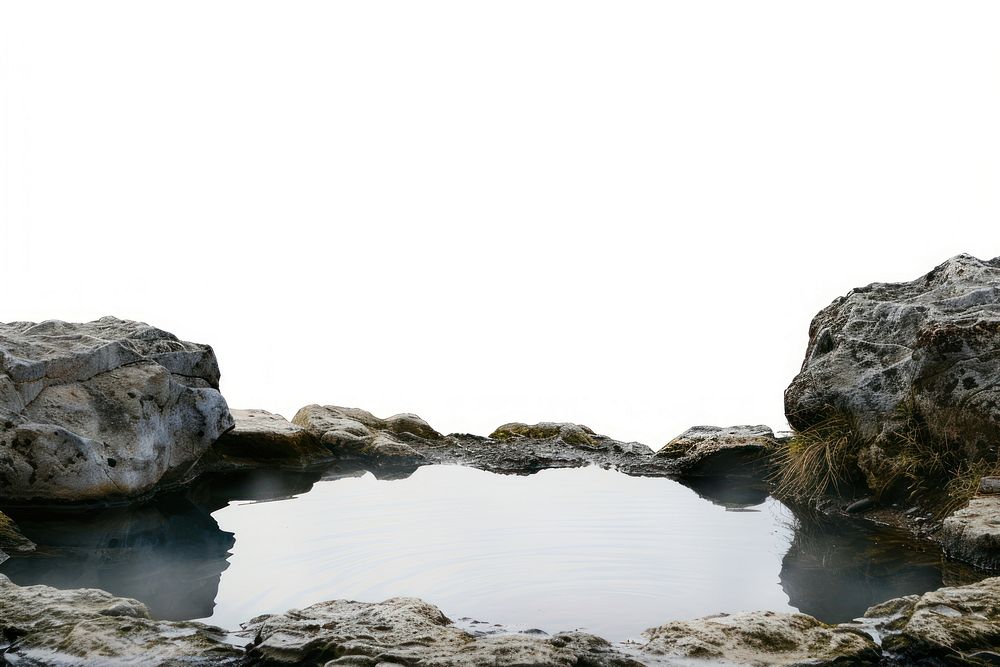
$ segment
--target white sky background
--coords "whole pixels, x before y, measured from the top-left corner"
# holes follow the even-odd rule
[[[416,411],[440,430],[487,433],[503,421],[576,420],[610,435],[658,446],[692,424],[766,423],[783,428],[782,391],[801,363],[810,317],[853,285],[915,278],[956,252],[1000,256],[1000,8],[996,2],[479,2],[0,2],[0,265],[0,320],[93,319],[107,313],[147,321],[189,340],[213,343],[223,368],[223,391],[232,407],[263,407],[287,415],[311,401],[361,407],[380,415]]]

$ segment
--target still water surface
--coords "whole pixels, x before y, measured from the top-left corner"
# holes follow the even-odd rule
[[[631,477],[598,468],[547,470],[528,476],[504,476],[452,465],[418,468],[403,479],[378,479],[370,472],[262,476],[217,480],[184,497],[138,508],[73,515],[15,514],[25,533],[41,546],[38,554],[0,563],[0,571],[20,584],[41,583],[62,587],[94,586],[142,600],[161,618],[200,618],[232,630],[250,617],[336,598],[376,601],[403,595],[419,596],[437,605],[451,618],[470,617],[522,629],[562,630],[581,629],[615,640],[638,636],[643,629],[675,619],[753,609],[801,610],[832,622],[859,616],[869,605],[894,596],[935,589],[949,576],[970,576],[944,566],[940,555],[889,533],[845,526],[800,526],[788,509],[768,497],[713,502],[668,479]]]
[[[468,468],[436,466],[421,468],[405,480],[379,481],[370,475],[317,484],[311,492],[294,500],[263,504],[234,504],[215,513],[221,527],[236,534],[237,546],[222,579],[213,621],[227,626],[245,618],[246,609],[277,610],[333,597],[375,601],[398,595],[414,595],[435,603],[449,616],[462,616],[553,631],[578,628],[619,639],[662,620],[759,607],[788,610],[788,600],[777,583],[783,555],[788,550],[791,532],[779,503],[769,500],[751,512],[733,512],[707,502],[679,484],[664,479],[634,478],[597,468],[548,470],[526,477],[498,475]]]

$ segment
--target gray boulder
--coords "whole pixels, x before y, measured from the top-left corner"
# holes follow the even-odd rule
[[[10,501],[92,501],[142,496],[159,487],[187,481],[200,457],[233,423],[226,402],[218,391],[219,371],[212,347],[181,341],[171,334],[142,323],[107,317],[93,322],[76,324],[59,321],[0,323],[0,498]]]
[[[880,652],[870,637],[858,628],[844,625],[829,626],[805,614],[766,612],[746,612],[735,614],[725,614],[688,621],[676,621],[648,630],[644,634],[648,641],[640,649],[642,656],[658,657],[662,664],[733,664],[759,666],[782,665],[808,665],[819,666],[842,665],[879,665]]]
[[[941,588],[920,596],[913,595],[888,601],[869,609],[865,617],[881,636],[883,649],[897,660],[893,664],[960,665],[995,665],[1000,654],[1000,578],[990,578],[967,586]]]
[[[624,656],[603,639],[581,633],[569,633],[540,637],[533,634],[494,634],[475,636],[457,627],[435,606],[416,598],[401,597],[375,603],[334,600],[281,614],[260,616],[243,625],[250,642],[244,665],[319,665],[365,667],[396,665],[433,665],[437,667],[470,667],[478,665],[521,665],[570,667],[575,665],[632,667],[643,664]]]
[[[235,665],[243,652],[223,641],[223,630],[194,622],[170,622],[151,619],[147,608],[136,600],[116,597],[103,591],[91,589],[61,590],[45,586],[16,587],[5,575],[0,575],[0,653],[5,664],[36,666],[133,665],[137,666],[216,665]]]
[[[778,442],[770,427],[759,425],[755,426],[743,425],[726,427],[708,426],[696,426],[689,429],[668,443],[655,454],[658,459],[670,461],[678,475],[695,477],[700,476],[753,477],[762,475],[768,468],[769,458],[777,448]]]
[[[996,460],[1000,441],[1000,333],[1000,258],[984,261],[968,255],[956,255],[917,280],[901,283],[877,283],[854,289],[821,311],[810,324],[808,346],[802,368],[785,392],[785,411],[790,424],[801,433],[816,429],[834,438],[844,435],[856,441],[856,463],[868,486],[879,493],[899,482],[913,482],[904,478],[928,460],[928,451],[941,458],[944,468],[959,468],[962,461]]]

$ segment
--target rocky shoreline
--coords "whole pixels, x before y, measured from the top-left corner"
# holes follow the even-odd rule
[[[92,589],[61,590],[45,586],[17,587],[0,574],[0,648],[7,663],[21,665],[346,665],[372,667],[379,665],[533,665],[613,667],[692,664],[691,660],[717,664],[762,665],[960,665],[995,664],[1000,578],[890,600],[871,608],[859,622],[827,625],[806,614],[761,611],[670,622],[644,632],[644,641],[613,644],[588,633],[568,632],[549,635],[540,631],[514,632],[479,622],[455,623],[434,606],[415,598],[393,598],[376,604],[334,599],[302,609],[249,619],[235,636],[203,623],[154,620],[143,603]]]
[[[231,410],[218,390],[219,370],[214,351],[145,324],[109,318],[83,324],[58,322],[0,324],[0,508],[133,504],[213,475],[242,470],[318,470],[347,463],[387,476],[403,476],[423,465],[463,465],[503,474],[531,474],[544,469],[595,465],[632,475],[676,478],[717,503],[754,503],[771,494],[801,512],[893,524],[942,544],[949,557],[989,570],[1000,570],[1000,260],[983,261],[961,254],[911,283],[869,285],[838,299],[813,320],[804,365],[784,396],[793,434],[774,434],[768,426],[694,427],[656,451],[569,423],[504,424],[487,436],[443,434],[412,413],[380,418],[360,409],[315,404],[302,408],[290,421],[263,410]],[[454,624],[434,606],[410,597],[369,604],[337,600],[247,621],[233,645],[223,630],[198,623],[154,620],[145,604],[97,590],[15,585],[0,574],[0,664],[518,665],[757,664],[765,665],[996,664],[1000,659],[1000,577],[876,604],[859,622],[827,625],[810,616],[763,611],[672,622],[646,631],[644,643],[615,644],[585,633],[484,632]],[[35,548],[9,517],[0,511],[0,558]]]

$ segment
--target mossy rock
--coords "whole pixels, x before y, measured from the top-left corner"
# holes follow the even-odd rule
[[[521,438],[527,439],[542,440],[557,438],[568,444],[595,447],[594,431],[585,426],[569,423],[543,422],[531,425],[520,423],[508,423],[497,428],[489,437],[494,440],[505,441]]]

